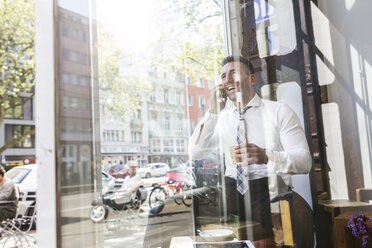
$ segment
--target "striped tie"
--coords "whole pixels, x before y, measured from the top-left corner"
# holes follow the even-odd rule
[[[246,144],[248,143],[247,136],[247,129],[246,122],[244,118],[244,116],[245,112],[252,106],[248,106],[242,111],[240,111],[239,116],[239,121],[237,129],[237,143],[238,145],[242,144]],[[237,169],[237,190],[243,195],[245,194],[248,189],[248,166],[238,166],[238,164],[236,165]]]

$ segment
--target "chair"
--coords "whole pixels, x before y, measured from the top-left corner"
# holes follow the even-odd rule
[[[280,202],[280,208],[282,225],[284,237],[284,245],[291,247],[312,248],[314,247],[314,234],[313,215],[312,211],[310,207],[307,203],[300,195],[293,191],[289,191],[280,194],[274,198],[271,202]]]
[[[32,247],[36,245],[36,238],[30,235],[29,232],[36,223],[36,212],[35,205],[29,207],[29,210],[27,211],[20,217],[6,220],[0,223],[0,234],[2,238],[0,245],[2,244],[2,247],[10,247],[6,244],[11,244],[12,247]]]
[[[372,201],[372,188],[360,188],[356,189],[356,201],[366,202],[368,203],[371,199]]]

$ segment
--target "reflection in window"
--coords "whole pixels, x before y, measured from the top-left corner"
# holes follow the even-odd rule
[[[193,96],[192,95],[188,95],[188,106],[193,106]]]
[[[26,125],[14,125],[6,124],[5,127],[5,142],[8,143],[14,141],[18,139],[22,136],[24,136],[23,140],[17,143],[14,143],[13,148],[33,148],[34,146],[34,142],[35,138],[33,134],[26,134],[29,133],[34,129],[34,126]]]
[[[169,91],[165,89],[164,92],[164,103],[169,103]]]
[[[65,61],[69,60],[69,50],[65,49],[62,49],[62,56],[63,60],[67,60]]]
[[[213,81],[212,80],[208,80],[208,87],[209,89],[213,89],[214,85]]]
[[[167,113],[165,116],[164,126],[165,130],[170,130],[170,117]]]
[[[63,74],[62,72],[62,82],[66,84],[69,83],[69,74],[64,72]]]
[[[78,83],[78,76],[76,75],[71,75],[71,82],[73,85],[77,85]]]

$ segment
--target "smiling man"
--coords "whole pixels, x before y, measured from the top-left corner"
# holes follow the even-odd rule
[[[287,187],[291,187],[290,174],[305,174],[309,172],[311,167],[311,157],[303,129],[295,112],[285,104],[262,99],[255,93],[254,88],[257,82],[252,64],[245,58],[237,56],[228,56],[222,62],[221,84],[215,87],[211,96],[210,108],[196,128],[190,140],[190,146],[193,159],[200,159],[204,157],[212,150],[222,147],[225,164],[225,178],[227,210],[227,214],[239,215],[240,220],[257,220],[270,232],[272,227],[271,218],[270,199],[278,194],[277,174],[286,183]],[[226,107],[227,98],[234,104],[230,109]]]

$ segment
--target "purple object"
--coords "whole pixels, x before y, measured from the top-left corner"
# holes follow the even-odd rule
[[[370,222],[371,220],[370,218],[365,216],[365,214],[360,213],[356,213],[349,219],[348,224],[349,229],[351,229],[353,235],[358,238],[362,239],[362,243],[363,247],[367,247],[367,243],[370,238],[368,233],[372,230],[369,226],[368,228],[367,222]]]

